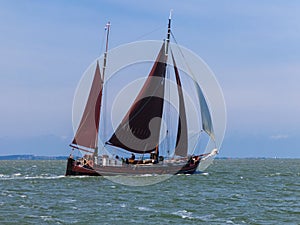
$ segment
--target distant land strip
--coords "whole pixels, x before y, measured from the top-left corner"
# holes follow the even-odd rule
[[[38,156],[31,154],[20,154],[18,155],[8,155],[0,156],[0,160],[65,160],[69,157],[67,156]],[[214,159],[224,159],[228,160],[233,159],[270,159],[272,158],[264,157],[246,157],[242,158],[238,157],[217,157]],[[280,159],[279,157],[278,159]],[[79,159],[79,156],[78,157]]]
[[[29,155],[24,154],[26,155],[12,155],[0,156],[0,160],[66,160],[67,158],[67,156],[38,156],[27,154]]]

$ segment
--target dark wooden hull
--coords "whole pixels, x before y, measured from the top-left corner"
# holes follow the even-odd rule
[[[96,172],[93,168],[87,168],[82,166],[76,165],[76,161],[74,159],[70,158],[68,158],[67,163],[66,176],[101,176],[100,174]]]
[[[68,158],[67,168],[66,172],[66,176],[105,176],[128,175],[136,175],[155,174],[159,175],[164,174],[194,174],[200,162],[201,158],[200,156],[195,156],[195,160],[190,160],[185,163],[168,163],[146,164],[124,164],[120,166],[99,166],[92,168],[91,167],[87,168],[81,165],[77,165],[75,160],[71,158]]]

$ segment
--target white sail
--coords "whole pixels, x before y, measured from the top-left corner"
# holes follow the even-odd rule
[[[215,136],[213,128],[212,120],[208,105],[201,89],[198,83],[194,82],[197,92],[200,104],[200,108],[202,119],[202,129],[214,140],[215,140]]]

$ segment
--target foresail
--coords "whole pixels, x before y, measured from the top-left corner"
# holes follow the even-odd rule
[[[159,142],[161,124],[164,101],[166,63],[167,57],[165,53],[165,44],[163,44],[152,68],[142,88],[131,107],[114,133],[107,143],[107,144],[122,148],[131,152],[140,153],[148,153],[154,151]]]
[[[212,120],[209,108],[207,102],[203,93],[199,85],[195,81],[195,87],[196,87],[199,100],[200,104],[200,108],[202,119],[202,129],[214,140],[215,138]]]
[[[98,135],[99,127],[100,113],[100,109],[102,97],[102,92],[103,82],[101,78],[99,65],[97,61],[96,68],[90,91],[84,111],[76,133],[72,142],[71,146],[81,146],[90,149],[96,149],[98,144]]]
[[[175,151],[175,155],[184,157],[187,156],[188,146],[188,135],[187,124],[186,113],[183,95],[182,87],[179,75],[179,72],[172,52],[172,57],[174,70],[175,74],[178,92],[179,100],[179,108],[178,125],[176,143]]]

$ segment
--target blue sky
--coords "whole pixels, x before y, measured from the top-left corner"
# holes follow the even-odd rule
[[[101,53],[104,34],[104,25],[109,19],[112,24],[110,43],[111,48],[125,43],[142,39],[160,39],[164,36],[169,10],[173,8],[173,31],[178,42],[198,54],[213,70],[223,90],[227,108],[227,130],[220,156],[239,157],[300,157],[298,142],[300,138],[300,92],[299,88],[300,76],[300,1],[269,0],[235,1],[198,0],[184,1],[139,1],[135,0],[121,1],[97,1],[93,0],[81,1],[54,0],[50,1],[26,0],[28,1],[2,0],[0,4],[0,120],[0,155],[29,153],[39,155],[67,155],[69,151],[68,145],[72,138],[72,101],[77,84],[88,65]],[[144,37],[142,36],[157,28],[162,28]]]

